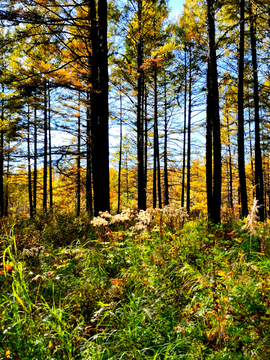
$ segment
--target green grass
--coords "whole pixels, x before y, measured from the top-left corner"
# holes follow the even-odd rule
[[[269,224],[257,224],[256,235],[241,230],[244,222],[232,222],[214,226],[201,219],[184,221],[180,213],[164,212],[141,214],[140,218],[146,230],[136,230],[138,219],[134,213],[116,223],[108,218],[109,226],[94,226],[88,217],[75,218],[66,215],[54,214],[33,219],[22,218],[1,220],[0,311],[0,359],[22,360],[123,359],[270,359],[270,291]]]

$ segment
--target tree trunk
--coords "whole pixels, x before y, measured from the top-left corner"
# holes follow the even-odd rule
[[[77,182],[77,189],[76,193],[77,197],[76,202],[76,212],[77,218],[80,214],[81,206],[81,173],[80,175],[81,167],[81,163],[80,165],[81,159],[81,113],[80,115],[81,109],[81,100],[80,96],[81,94],[79,90],[78,93],[78,114],[77,133]]]
[[[108,76],[107,41],[107,0],[98,0],[98,15],[96,12],[96,5],[94,0],[90,0],[91,34],[92,51],[91,60],[91,77],[92,82],[91,93],[91,132],[92,154],[93,187],[94,195],[94,212],[96,217],[101,211],[110,211],[109,176],[109,146],[108,101]]]
[[[164,71],[164,204],[165,206],[169,205],[169,194],[168,175],[168,164],[167,151],[168,133],[168,129],[167,110],[167,93],[166,74],[166,68]]]
[[[29,202],[30,214],[30,218],[34,217],[33,216],[33,208],[32,189],[32,185],[31,166],[31,160],[30,141],[30,108],[28,103],[27,123],[27,149],[28,167],[28,188]]]
[[[49,143],[48,141],[49,149],[49,197],[50,207],[50,211],[52,211],[53,205],[53,185],[52,166],[52,153],[51,134],[51,106],[50,93],[50,89],[48,85],[48,127]]]
[[[92,152],[91,131],[91,114],[90,107],[92,103],[92,94],[90,94],[90,91],[87,91],[87,103],[90,104],[86,109],[86,122],[87,120],[86,127],[86,150],[87,154],[86,165],[86,210],[91,216],[93,212],[92,189]]]
[[[4,131],[1,127],[0,134],[0,213],[1,217],[4,216],[4,170]],[[3,125],[4,123],[4,99],[2,96],[1,105],[1,121]],[[2,83],[2,91],[4,94],[4,86]]]
[[[270,157],[269,159],[269,155],[268,153],[267,168],[267,176],[268,180],[267,182],[268,192],[267,190],[268,198],[268,209],[267,216],[269,219],[270,211],[270,170],[269,161]]]
[[[191,59],[191,43],[189,46],[189,86],[188,90],[189,94],[188,117],[188,129],[187,136],[188,134],[187,143],[187,206],[186,206],[188,215],[190,212],[190,179],[191,159],[191,122],[192,102],[192,80]]]
[[[138,76],[137,85],[137,152],[138,174],[138,209],[146,210],[146,194],[145,183],[144,154],[143,133],[142,104],[142,71],[143,71],[141,67],[142,63],[142,55],[143,57],[142,49],[143,49],[141,33],[138,40],[137,49],[137,72]],[[138,13],[137,11],[138,16],[139,32],[140,34],[141,25],[142,0],[138,0]]]
[[[256,32],[254,21],[254,17],[250,0],[248,6],[249,12],[250,26],[251,48],[252,59],[253,75],[254,114],[255,116],[255,177],[256,193],[256,197],[258,201],[260,221],[264,221],[264,200],[263,181],[262,158],[261,154],[260,133],[260,128],[259,105],[259,101],[258,78],[257,55]]]
[[[247,200],[246,178],[245,169],[245,161],[244,138],[244,100],[243,91],[244,69],[244,12],[245,0],[240,0],[240,22],[239,37],[238,60],[238,160],[239,180],[240,184],[241,204],[242,217],[246,217],[248,213]]]
[[[162,207],[162,199],[161,182],[161,173],[160,160],[159,143],[158,127],[158,123],[157,125],[157,166],[158,188],[158,202],[160,210]]]
[[[118,200],[117,213],[120,213],[121,192],[121,178],[122,160],[122,144],[123,140],[122,121],[122,88],[120,88],[120,100],[119,98],[120,104],[120,140],[119,153],[119,157],[118,176]]]
[[[182,175],[182,190],[181,201],[181,205],[182,209],[184,207],[185,195],[185,175],[186,155],[186,122],[187,94],[187,52],[186,45],[185,43],[184,52],[184,100],[184,120],[183,139],[183,156]]]
[[[6,175],[7,179],[6,183],[5,198],[5,204],[4,215],[7,216],[8,216],[8,212],[9,194],[9,177],[10,171],[9,173],[10,165],[10,140],[8,140],[8,146],[7,163],[7,170]]]
[[[126,157],[125,161],[126,169],[126,201],[128,205],[129,197],[129,175],[128,170],[129,172],[128,163],[128,151],[126,151]]]
[[[218,82],[216,57],[215,36],[214,0],[207,0],[207,20],[208,42],[208,56],[207,79],[207,116],[206,123],[207,121],[206,140],[206,167],[207,189],[208,213],[210,220],[216,223],[220,223],[221,197],[221,152],[220,129],[219,104]],[[212,157],[213,159],[213,166],[212,163]]]
[[[96,184],[95,189],[98,190],[98,205],[95,201],[95,214],[99,211],[110,211],[110,189],[109,182],[110,184],[109,175],[109,115],[108,102],[109,104],[108,96],[109,88],[108,65],[107,33],[107,0],[98,0],[98,10],[99,26],[100,56],[99,60],[100,66],[100,88],[98,105],[99,105],[99,137],[98,146],[99,150],[97,154],[95,164],[97,164],[95,174],[99,174],[96,180]]]
[[[154,138],[153,167],[153,208],[156,208],[157,202],[157,193],[156,189],[157,181],[157,76],[156,65],[154,68]]]
[[[36,214],[37,210],[37,113],[36,96],[36,92],[35,94],[34,121],[34,163],[33,182],[33,213]]]
[[[148,158],[147,154],[148,148],[148,127],[147,108],[147,91],[145,81],[144,83],[144,98],[145,96],[144,105],[144,181],[145,195],[146,197],[147,181],[147,169],[148,163],[147,165]]]
[[[231,143],[230,133],[229,128],[229,118],[227,108],[228,110],[227,103],[226,106],[226,117],[227,123],[228,143],[228,154],[229,158],[228,163],[228,169],[227,173],[228,181],[228,207],[229,209],[233,209],[233,183],[232,164]]]
[[[160,166],[159,145],[158,124],[158,113],[157,109],[158,105],[157,92],[157,66],[155,63],[154,68],[154,156],[153,177],[153,208],[156,208],[156,204],[157,198],[156,199],[157,191],[155,190],[158,190],[158,204],[159,208],[162,208],[161,187],[161,175]]]
[[[253,152],[252,139],[251,122],[251,117],[250,104],[248,109],[249,111],[249,119],[248,123],[249,127],[249,145],[250,153],[251,171],[251,180],[253,191],[253,199],[255,196],[255,186],[254,173],[254,169]]]
[[[48,140],[47,131],[48,131],[47,127],[48,123],[47,115],[47,105],[48,107],[47,100],[47,85],[45,80],[44,85],[44,155],[43,168],[44,166],[43,173],[43,212],[47,212],[47,165],[47,152]]]

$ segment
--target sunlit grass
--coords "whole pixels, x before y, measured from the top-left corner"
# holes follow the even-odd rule
[[[168,209],[163,212],[150,210],[138,216],[130,211],[117,218],[105,216],[107,223],[94,222],[86,216],[79,218],[58,214],[52,214],[34,219],[2,219],[0,281],[0,359],[90,359],[269,359],[270,351],[269,327],[270,323],[270,293],[269,224],[258,224],[251,243],[249,233],[242,230],[243,222],[230,222],[217,226],[210,225],[203,219],[187,220],[185,214]]]

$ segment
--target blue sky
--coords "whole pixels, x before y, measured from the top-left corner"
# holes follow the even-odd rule
[[[184,0],[169,0],[169,6],[172,10],[171,12],[171,16],[174,17],[178,15],[179,15],[179,12],[180,14],[183,8]]]

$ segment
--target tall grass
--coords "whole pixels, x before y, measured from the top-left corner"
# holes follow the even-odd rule
[[[152,210],[139,214],[127,211],[115,218],[107,214],[100,216],[106,223],[98,219],[63,217],[56,214],[32,220],[19,219],[14,222],[3,220],[2,227],[5,234],[1,239],[0,308],[0,359],[50,359],[89,359],[268,359],[270,355],[269,327],[270,323],[270,260],[267,252],[269,224],[256,224],[259,235],[254,234],[250,244],[250,233],[242,230],[243,222],[237,222],[211,226],[204,220],[187,220],[184,211],[168,209],[161,211]],[[261,253],[260,238],[263,229],[266,252]]]

